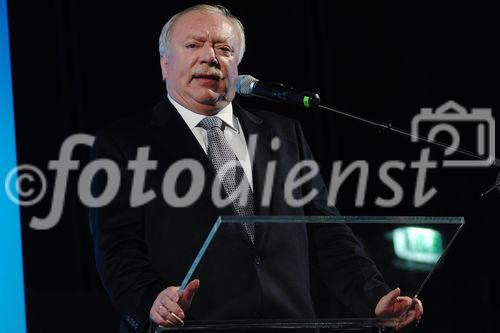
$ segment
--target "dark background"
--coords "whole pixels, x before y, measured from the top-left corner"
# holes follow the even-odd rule
[[[323,103],[376,120],[391,120],[395,126],[409,129],[412,117],[423,107],[434,108],[449,100],[454,100],[466,107],[491,107],[495,116],[500,105],[498,94],[499,66],[498,17],[493,7],[475,1],[472,7],[451,2],[379,2],[304,1],[299,3],[267,1],[263,2],[221,2],[243,21],[247,35],[247,52],[240,67],[240,73],[249,73],[262,80],[277,81],[320,93]],[[68,1],[34,2],[8,1],[9,10],[18,156],[19,163],[31,163],[46,171],[53,181],[54,172],[46,170],[48,161],[57,158],[61,143],[69,134],[92,133],[121,116],[150,109],[165,93],[160,73],[157,41],[161,28],[170,16],[196,2],[165,1],[161,3]],[[497,260],[498,192],[481,201],[478,194],[495,182],[497,170],[480,168],[430,170],[426,187],[434,186],[439,193],[421,208],[413,205],[416,171],[409,168],[410,161],[419,159],[421,147],[404,138],[380,133],[360,123],[332,114],[288,108],[248,98],[244,105],[265,105],[300,120],[327,183],[333,161],[367,160],[370,164],[370,179],[364,207],[354,207],[355,177],[343,185],[338,204],[342,213],[348,215],[417,215],[466,216],[466,226],[448,257],[446,269],[438,272],[421,296],[425,304],[425,315],[418,332],[498,332],[496,321],[500,314],[498,280],[494,273]],[[118,331],[118,316],[105,294],[95,271],[86,209],[80,204],[76,195],[76,172],[71,173],[63,217],[55,228],[45,231],[31,230],[28,225],[32,216],[46,216],[50,206],[49,194],[39,205],[22,209],[22,223],[28,329],[32,332],[91,332]],[[393,176],[405,189],[404,201],[396,207],[385,209],[374,206],[376,196],[390,197],[391,193],[378,178],[378,168],[386,160],[401,160],[408,165],[404,171],[393,171]],[[82,147],[73,155],[85,162],[88,151]],[[436,148],[430,156],[438,160],[444,154]]]

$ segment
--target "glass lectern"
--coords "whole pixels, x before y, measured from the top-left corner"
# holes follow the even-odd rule
[[[254,216],[250,217],[230,216],[220,216],[211,229],[180,286],[180,291],[184,290],[188,282],[197,277],[198,272],[210,273],[217,277],[204,283],[202,287],[210,289],[220,283],[222,287],[226,280],[232,278],[223,272],[225,265],[231,265],[233,255],[231,250],[221,253],[215,258],[210,254],[212,249],[223,245],[224,237],[219,236],[225,228],[234,228],[246,222],[255,224],[258,237],[259,227],[272,226],[272,232],[278,233],[294,226],[309,228],[322,224],[322,227],[349,226],[366,254],[375,264],[389,288],[400,287],[403,295],[415,299],[431,279],[432,274],[441,267],[446,253],[457,236],[464,223],[463,217],[402,217],[314,216]],[[321,317],[301,319],[291,318],[281,318],[224,320],[220,318],[205,318],[201,320],[186,320],[185,325],[181,327],[158,327],[155,332],[180,331],[200,331],[211,330],[232,332],[244,331],[285,330],[298,331],[302,330],[339,331],[364,331],[368,329],[377,329],[390,330],[397,326],[400,318],[355,317],[348,309],[343,310],[341,305],[335,310],[323,309]],[[283,267],[283,276],[296,274],[291,267]],[[217,308],[217,300],[214,295],[213,306]]]

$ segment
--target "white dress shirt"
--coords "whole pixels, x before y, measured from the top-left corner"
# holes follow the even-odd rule
[[[245,137],[238,119],[233,112],[232,104],[230,103],[218,112],[215,116],[219,117],[223,122],[224,125],[222,129],[225,137],[228,143],[243,167],[244,172],[253,191],[253,181],[251,163]],[[191,111],[178,103],[169,95],[167,97],[179,113],[207,155],[208,153],[208,142],[207,131],[198,125],[201,120],[208,116]]]

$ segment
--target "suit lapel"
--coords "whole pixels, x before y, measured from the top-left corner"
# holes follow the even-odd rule
[[[191,131],[173,105],[166,99],[156,106],[153,111],[151,123],[154,129],[152,134],[155,151],[161,154],[159,161],[168,160],[169,162],[176,161],[187,158],[191,158],[200,162],[207,172],[207,177],[213,170],[210,162],[202,148]]]
[[[196,139],[193,134],[175,108],[166,98],[156,106],[153,111],[151,124],[157,129],[153,133],[156,153],[162,155],[158,156],[158,161],[165,161],[172,163],[178,160],[186,158],[191,158],[199,161],[206,170],[207,179],[215,177],[215,171],[210,160]],[[243,128],[251,159],[254,190],[254,204],[256,204],[256,215],[269,215],[269,204],[264,207],[261,205],[265,179],[267,164],[272,158],[272,153],[270,148],[271,136],[271,131],[268,125],[259,117],[245,110],[237,103],[233,101],[233,109]],[[229,215],[233,214],[232,208],[230,211]]]
[[[195,137],[173,105],[165,98],[153,110],[151,123],[153,128],[152,137],[151,158],[158,161],[160,170],[166,171],[171,164],[182,159],[193,159],[201,163],[205,171],[207,181],[203,192],[209,191],[205,197],[211,197],[211,182],[216,175],[213,165]],[[253,187],[255,211],[256,215],[269,215],[269,204],[265,208],[261,204],[267,166],[267,162],[271,160],[272,156],[269,144],[271,140],[271,131],[267,124],[260,118],[244,109],[233,100],[233,109],[243,128],[252,164]],[[256,225],[256,246],[265,238],[267,228],[262,225]],[[235,215],[232,205],[220,209],[220,215]],[[241,236],[249,242],[247,236],[240,232]],[[253,148],[251,142],[255,143]]]
[[[267,124],[259,117],[245,110],[233,101],[233,109],[241,123],[245,134],[247,144],[249,151],[252,164],[253,186],[255,213],[257,215],[269,215],[270,209],[270,205],[263,205],[262,201],[266,172],[268,161],[271,161],[272,155],[270,147],[271,137],[271,130]],[[258,222],[255,226],[255,248],[261,248],[268,243],[271,227],[272,226]],[[272,205],[272,197],[270,203]]]
[[[211,197],[211,191],[212,181],[216,174],[211,162],[195,137],[173,105],[166,98],[154,108],[151,123],[154,131],[151,134],[153,138],[152,142],[151,155],[152,159],[157,160],[159,165],[159,170],[165,171],[174,163],[183,159],[192,159],[200,162],[205,172],[206,178],[203,191],[205,192],[204,197]],[[235,215],[231,206],[220,208],[220,209],[220,215]]]
[[[262,119],[251,113],[243,109],[240,105],[233,101],[233,110],[238,117],[242,125],[244,131],[247,144],[249,151],[252,164],[252,171],[254,190],[254,202],[256,215],[269,215],[269,205],[264,206],[262,204],[262,199],[266,172],[268,161],[270,161],[272,156],[270,148],[271,136],[271,131],[267,124]]]

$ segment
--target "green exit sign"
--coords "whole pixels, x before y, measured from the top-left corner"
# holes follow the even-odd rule
[[[437,262],[443,252],[443,240],[440,232],[430,228],[410,227],[401,227],[393,230],[393,241],[395,254],[399,259],[416,262],[416,263],[433,264]]]

